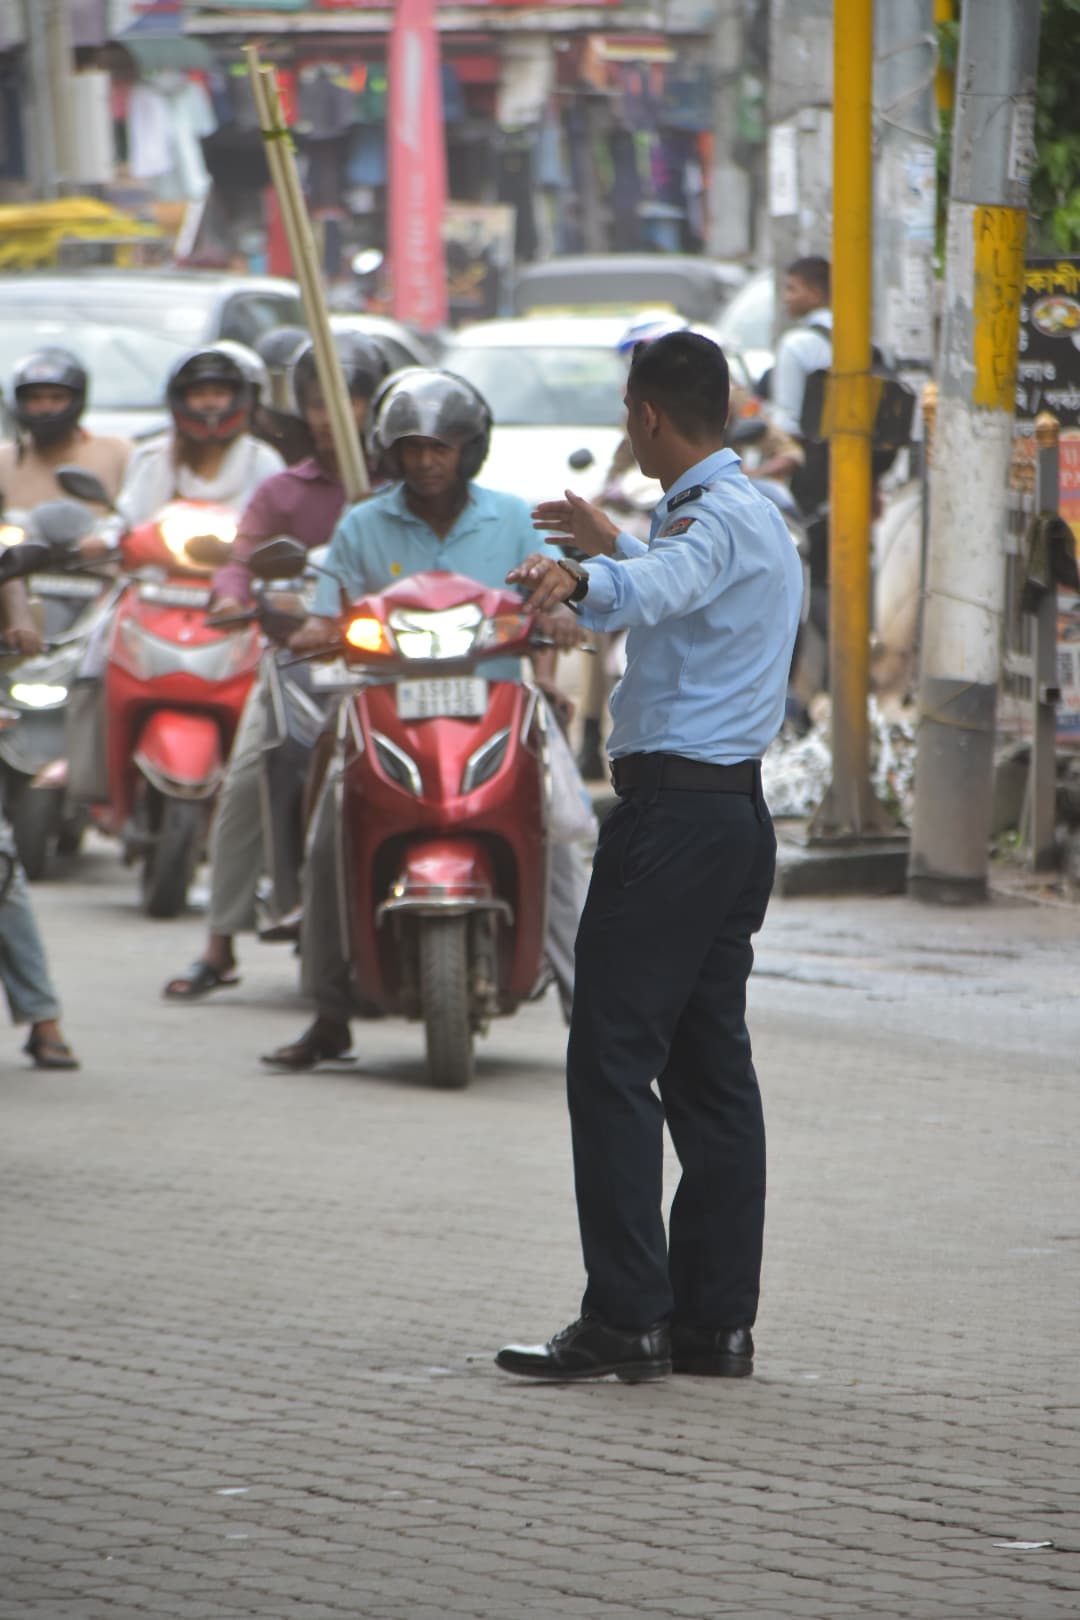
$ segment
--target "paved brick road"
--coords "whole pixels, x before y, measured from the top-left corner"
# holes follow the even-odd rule
[[[199,924],[148,925],[130,911],[131,879],[99,856],[82,883],[37,891],[86,1066],[79,1078],[33,1076],[11,1055],[0,1068],[2,1315],[0,1466],[0,1620],[338,1620],[485,1620],[740,1616],[748,1619],[1041,1620],[1080,1616],[1080,1105],[1077,916],[1012,906],[944,916],[901,902],[777,902],[761,948],[753,1021],[771,1132],[771,1199],[757,1375],[752,1381],[539,1389],[501,1378],[490,1356],[505,1336],[543,1336],[575,1314],[580,1280],[561,1089],[561,1031],[548,1005],[495,1030],[467,1095],[435,1096],[421,1087],[416,1030],[370,1025],[358,1070],[296,1079],[260,1072],[251,1056],[299,1027],[288,957],[251,946],[242,990],[197,1009],[157,1001],[159,983],[191,957]]]

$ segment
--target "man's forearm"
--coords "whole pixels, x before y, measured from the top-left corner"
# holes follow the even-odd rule
[[[34,627],[34,620],[30,609],[28,593],[22,580],[11,580],[0,586],[0,630],[5,629]]]

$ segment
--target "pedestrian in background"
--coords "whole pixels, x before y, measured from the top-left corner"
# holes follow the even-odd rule
[[[495,1359],[504,1370],[528,1377],[562,1381],[614,1374],[625,1381],[655,1380],[675,1370],[736,1377],[751,1372],[761,1263],[765,1189],[765,1128],[744,1013],[753,937],[763,921],[774,875],[776,841],[761,787],[760,756],[780,728],[801,599],[800,559],[778,510],[743,475],[735,452],[723,448],[729,396],[728,367],[719,346],[695,333],[674,333],[636,351],[626,387],[627,428],[638,465],[664,487],[647,543],[621,532],[601,511],[574,496],[538,507],[533,521],[590,554],[584,567],[536,554],[507,576],[527,590],[533,611],[569,601],[592,630],[629,629],[626,674],[613,694],[609,750],[619,803],[602,828],[576,949],[576,986],[569,1038],[568,1085],[577,1204],[587,1283],[580,1319],[544,1344],[504,1346]],[[666,1240],[661,1209],[664,1119],[683,1168]]]

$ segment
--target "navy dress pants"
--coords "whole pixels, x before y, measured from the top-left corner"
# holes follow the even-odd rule
[[[775,871],[776,838],[759,786],[753,795],[639,786],[622,799],[603,824],[576,947],[576,983],[568,1051],[568,1090],[577,1204],[587,1281],[583,1310],[613,1326],[637,1328],[662,1319],[710,1328],[750,1326],[757,1310],[765,1204],[765,1131],[745,1017],[745,991],[753,960],[751,937],[763,923]],[[682,1168],[666,1239],[662,1214],[662,1155],[665,1118]]]

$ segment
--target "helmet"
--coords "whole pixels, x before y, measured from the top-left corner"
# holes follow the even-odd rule
[[[492,424],[491,412],[480,393],[467,381],[451,372],[417,367],[400,370],[383,384],[373,402],[372,447],[390,476],[400,478],[402,469],[394,447],[402,438],[413,436],[432,438],[462,449],[461,472],[466,481],[475,477],[488,454]]]
[[[676,314],[662,311],[650,311],[642,314],[629,324],[616,343],[617,353],[630,355],[639,343],[648,343],[675,332],[687,330],[690,323]]]
[[[310,337],[306,330],[297,326],[279,326],[263,334],[256,343],[255,350],[267,369],[268,377],[268,392],[262,403],[268,408],[281,414],[295,416],[299,414],[293,388],[292,367],[301,349],[310,343]]]
[[[222,339],[217,342],[215,346],[219,353],[224,353],[234,359],[246,378],[252,390],[252,409],[256,408],[268,395],[270,378],[268,368],[258,353],[252,348],[234,340]]]
[[[219,344],[193,350],[174,366],[167,383],[166,402],[178,431],[187,438],[200,441],[230,442],[248,427],[253,400],[252,384],[237,359]],[[223,411],[195,411],[188,406],[184,397],[187,389],[202,381],[224,383],[233,390],[233,399]]]
[[[347,390],[350,396],[370,399],[390,372],[390,366],[377,341],[356,331],[334,333],[334,346],[345,378]],[[302,412],[305,394],[312,384],[318,380],[314,345],[310,340],[294,359],[292,378],[293,390],[298,406]]]
[[[86,405],[88,377],[85,369],[75,356],[62,348],[46,348],[31,353],[17,362],[13,372],[11,413],[18,425],[25,430],[37,445],[47,446],[63,440],[78,421]],[[32,414],[26,407],[24,391],[37,385],[46,385],[63,388],[70,393],[70,401],[58,410],[45,415]]]

